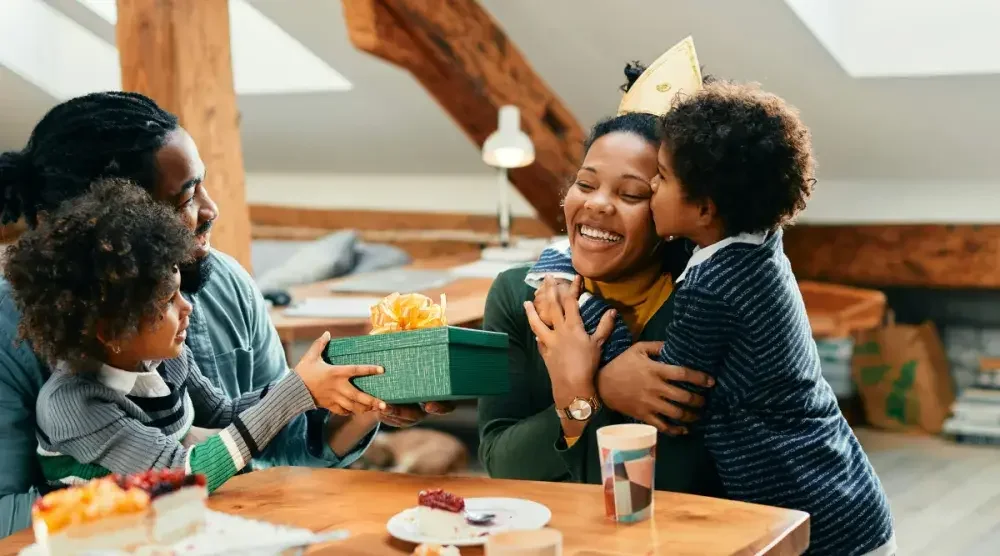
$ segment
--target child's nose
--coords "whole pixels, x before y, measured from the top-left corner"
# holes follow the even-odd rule
[[[180,296],[181,301],[180,312],[181,317],[183,318],[187,316],[192,312],[193,306],[187,299],[182,296]]]

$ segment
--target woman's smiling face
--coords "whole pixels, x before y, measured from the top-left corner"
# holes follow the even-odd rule
[[[649,264],[659,241],[650,212],[649,202],[652,195],[650,183],[657,174],[657,147],[636,134],[625,132],[612,132],[597,139],[591,146],[573,184],[567,192],[564,203],[564,211],[571,248],[573,265],[578,273],[587,278],[600,281],[612,281],[625,277]]]

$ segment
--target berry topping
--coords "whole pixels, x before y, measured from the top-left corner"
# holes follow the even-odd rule
[[[178,490],[184,487],[193,485],[206,486],[203,478],[200,483],[197,475],[187,475],[183,469],[153,469],[145,472],[118,479],[119,484],[124,488],[137,488],[145,491],[155,498]]]
[[[422,490],[418,495],[418,504],[427,507],[456,513],[464,511],[465,507],[464,499],[441,489]]]

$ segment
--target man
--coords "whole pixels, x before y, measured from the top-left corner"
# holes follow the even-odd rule
[[[76,98],[54,107],[37,125],[23,150],[0,154],[0,220],[6,224],[23,218],[32,227],[45,212],[82,194],[99,177],[125,178],[150,192],[155,199],[174,207],[180,219],[197,235],[199,264],[212,271],[186,273],[182,284],[193,306],[186,343],[193,353],[202,373],[231,398],[262,387],[289,371],[284,353],[262,297],[248,273],[233,259],[210,248],[211,228],[219,212],[204,187],[205,167],[189,134],[179,126],[177,118],[144,96],[132,93],[108,92]],[[18,342],[19,315],[10,296],[10,286],[0,280],[0,538],[30,525],[30,508],[42,483],[36,457],[34,403],[48,372],[26,342]],[[445,413],[452,408],[444,404],[429,404],[423,409],[416,406],[390,407],[384,413],[337,419],[325,410],[314,410],[295,419],[274,439],[255,466],[296,465],[318,467],[347,467],[364,452],[381,422],[395,426],[408,426],[430,413]],[[201,284],[190,283],[192,276],[207,276]]]

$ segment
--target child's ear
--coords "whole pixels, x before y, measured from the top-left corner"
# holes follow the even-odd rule
[[[711,199],[705,199],[699,202],[698,224],[702,227],[707,227],[714,223],[717,213],[717,207]]]
[[[110,350],[111,346],[109,335],[107,333],[107,327],[104,322],[100,321],[96,323],[96,337],[99,342],[106,348]]]

